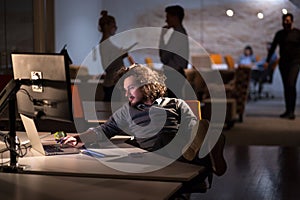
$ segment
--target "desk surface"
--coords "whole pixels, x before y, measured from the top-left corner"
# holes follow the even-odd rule
[[[162,182],[152,181],[130,180],[109,179],[99,178],[72,177],[58,176],[50,176],[38,175],[20,174],[2,173],[0,176],[0,189],[1,199],[21,200],[26,199],[36,200],[71,199],[126,199],[130,200],[141,199],[169,199],[180,187],[182,183],[172,182]]]
[[[200,171],[204,170],[203,167],[179,162],[175,162],[164,168],[153,172],[143,173],[132,173],[122,172],[107,166],[95,158],[80,154],[78,155],[48,156],[31,157],[21,158],[19,160],[19,164],[28,166],[25,170],[26,173],[46,174],[55,175],[62,175],[91,177],[108,178],[132,179],[145,180],[173,181],[177,181],[184,182],[189,181],[198,175]],[[130,164],[129,167],[133,165],[134,164]],[[124,163],[120,163],[121,165]]]
[[[150,171],[146,173],[131,173],[117,170],[109,166],[120,166],[128,169],[137,168],[136,172],[146,170],[150,167],[155,167],[155,163],[144,162],[145,158],[155,159],[159,161],[160,157],[155,155],[146,153],[139,157],[124,156],[103,158],[97,158],[82,154],[63,155],[47,156],[43,156],[37,152],[31,149],[26,157],[19,158],[19,164],[27,166],[24,172],[26,173],[56,175],[63,175],[83,177],[111,178],[128,179],[145,180],[168,181],[172,181],[185,182],[189,181],[205,170],[203,166],[194,165],[176,161],[161,169],[154,171]]]

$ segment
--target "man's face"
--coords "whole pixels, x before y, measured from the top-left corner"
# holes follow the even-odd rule
[[[124,82],[125,96],[127,97],[131,106],[136,106],[137,104],[144,103],[143,100],[143,95],[139,84],[137,84],[135,77],[132,75],[128,77],[124,80]]]
[[[282,22],[283,28],[286,30],[291,30],[292,28],[293,21],[292,20],[290,16],[289,16],[285,17],[285,18]]]
[[[166,13],[166,20],[165,21],[169,27],[173,27],[174,25],[175,16],[173,16],[168,13]]]

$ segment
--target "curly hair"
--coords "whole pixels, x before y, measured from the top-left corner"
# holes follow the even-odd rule
[[[144,100],[148,100],[153,101],[156,99],[165,95],[167,89],[165,83],[166,78],[164,74],[160,73],[157,71],[149,68],[149,67],[139,64],[133,64],[132,66],[126,67],[121,68],[118,72],[119,77],[124,83],[124,80],[130,76],[134,76],[136,81],[140,88],[143,95]]]

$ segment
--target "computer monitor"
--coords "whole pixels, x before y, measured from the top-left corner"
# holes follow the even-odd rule
[[[43,120],[52,120],[62,122],[73,122],[72,102],[71,85],[69,73],[69,66],[64,55],[60,54],[29,53],[12,53],[11,56],[12,62],[13,76],[15,81],[20,84],[20,88],[16,94],[17,106],[18,112],[29,117],[33,118],[38,121]],[[53,131],[59,127],[53,128]]]

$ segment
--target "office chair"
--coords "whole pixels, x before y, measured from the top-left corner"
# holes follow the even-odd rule
[[[145,60],[145,62],[149,68],[153,68],[154,66],[154,65],[153,61],[151,57],[146,57]]]
[[[235,62],[232,56],[230,55],[225,55],[224,58],[226,65],[227,63],[228,69],[234,69],[235,67]]]
[[[223,63],[223,59],[221,54],[211,54],[209,55],[211,60],[213,64],[222,64]]]
[[[269,73],[264,74],[266,75],[262,77],[262,81],[259,84],[259,94],[263,95],[267,98],[274,98],[274,95],[269,91],[264,91],[263,88],[264,84],[272,84],[273,80],[273,75],[276,68],[279,62],[279,57],[277,60],[268,67],[268,71],[267,72]]]
[[[264,85],[273,83],[273,75],[276,68],[279,62],[279,57],[275,62],[271,63],[266,70],[260,72],[256,72],[252,78],[253,83],[254,87],[254,91],[251,92],[251,94],[254,100],[265,98],[267,99],[270,98],[274,98],[274,95],[269,91],[264,91]],[[255,87],[258,86],[258,88],[256,91]]]

